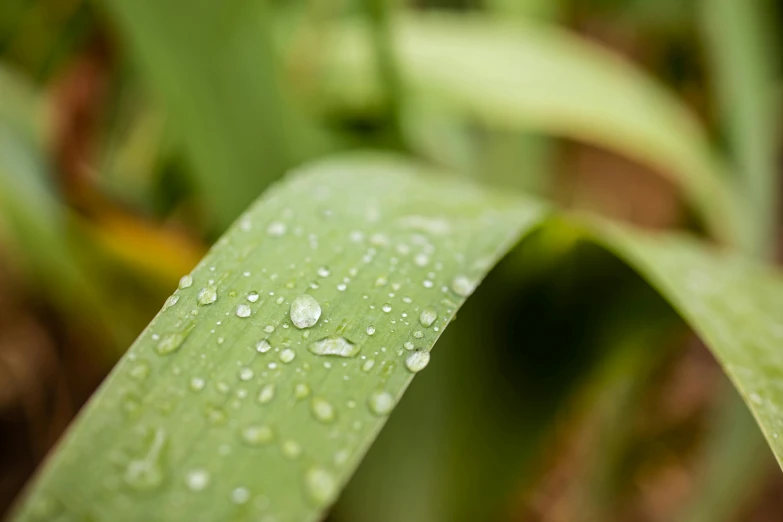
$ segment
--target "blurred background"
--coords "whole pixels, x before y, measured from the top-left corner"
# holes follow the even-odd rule
[[[248,203],[293,166],[331,152],[371,148],[399,151],[482,184],[534,193],[577,211],[591,211],[647,228],[701,231],[676,186],[665,176],[621,154],[530,128],[499,127],[443,101],[447,95],[411,96],[389,41],[397,15],[439,10],[458,18],[576,35],[584,42],[625,58],[678,97],[704,125],[717,150],[742,166],[742,141],[759,144],[775,177],[779,174],[779,135],[753,132],[765,126],[741,111],[759,95],[748,89],[726,104],[745,70],[727,70],[720,57],[733,52],[732,39],[744,39],[718,14],[728,3],[752,5],[759,51],[749,64],[777,97],[781,94],[778,57],[783,10],[775,1],[591,0],[0,0],[0,513],[5,513],[20,489],[107,372],[220,233]],[[709,352],[655,293],[637,275],[602,250],[576,239],[565,227],[552,226],[532,236],[491,274],[438,344],[436,359],[416,380],[328,519],[336,522],[371,521],[783,521],[783,477],[752,422]],[[370,68],[347,66],[339,53],[374,55]],[[754,117],[776,122],[782,115],[776,105]],[[340,52],[330,44],[345,39]]]

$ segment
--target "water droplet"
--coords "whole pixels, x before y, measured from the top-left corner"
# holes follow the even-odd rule
[[[232,491],[231,495],[231,499],[233,503],[238,504],[243,504],[247,502],[250,497],[250,493],[248,489],[243,487],[237,487]]]
[[[267,228],[267,232],[269,236],[275,237],[279,237],[284,235],[287,230],[287,226],[283,223],[279,221],[273,221]]]
[[[452,282],[452,290],[458,295],[462,297],[466,297],[470,295],[475,289],[476,283],[465,276],[460,275],[455,277]]]
[[[264,339],[257,342],[255,348],[256,346],[256,351],[259,353],[264,353],[268,352],[271,348],[271,344],[265,339]]]
[[[160,355],[168,355],[178,350],[184,341],[186,336],[182,333],[172,333],[164,336],[158,343],[155,348],[157,353]]]
[[[347,449],[343,449],[336,452],[333,459],[336,466],[341,466],[346,463],[350,455],[350,453]]]
[[[341,292],[345,291],[347,289],[347,285],[343,283],[341,283],[336,286],[337,290]]]
[[[163,482],[163,474],[161,469],[155,462],[151,462],[147,460],[132,460],[126,468],[124,478],[126,483],[133,488],[140,491],[152,490],[157,488]]]
[[[236,315],[241,318],[246,318],[250,316],[252,312],[251,308],[246,304],[242,303],[244,304],[239,304],[236,309]]]
[[[252,425],[254,426],[249,426],[243,429],[241,435],[244,442],[251,446],[262,446],[270,443],[274,437],[273,431],[269,426],[263,425]]]
[[[308,470],[305,475],[305,486],[309,496],[316,504],[320,506],[325,505],[332,501],[335,494],[337,485],[335,480],[331,473],[321,468],[314,467]]]
[[[424,336],[423,332],[419,330],[415,330],[412,334],[414,338],[419,339],[423,338]]]
[[[293,440],[286,440],[282,445],[282,451],[284,456],[290,459],[294,459],[301,455],[302,450],[301,445],[297,442]]]
[[[199,293],[197,299],[199,306],[204,306],[209,305],[215,302],[217,298],[217,289],[213,286],[209,286],[202,289]]]
[[[251,291],[247,296],[247,300],[252,303],[258,302],[259,296],[260,298],[259,293],[255,291]]]
[[[180,298],[178,295],[172,295],[167,298],[167,299],[164,304],[163,310],[166,310],[171,307],[175,305],[176,305]]]
[[[429,262],[429,256],[425,253],[420,253],[415,256],[414,261],[417,266],[422,267],[426,266]]]
[[[760,395],[754,392],[749,394],[749,397],[753,403],[759,405],[763,404],[763,400]]]
[[[416,373],[424,369],[428,364],[430,360],[430,356],[429,352],[425,351],[415,351],[409,355],[405,362],[405,364],[409,371]]]
[[[203,469],[196,469],[186,473],[185,480],[186,486],[192,491],[196,492],[204,490],[209,485],[210,479],[210,473]]]
[[[203,389],[206,383],[204,379],[200,377],[193,377],[190,381],[189,385],[191,390],[194,391],[199,391]]]
[[[288,363],[292,362],[295,358],[296,354],[292,349],[288,348],[283,350],[280,354],[279,359],[284,363]]]
[[[317,275],[323,278],[330,276],[330,272],[328,268],[324,266],[317,268]]]
[[[193,279],[191,275],[184,275],[179,281],[178,287],[181,289],[185,289],[190,287],[193,283]]]
[[[147,491],[155,489],[163,482],[164,476],[162,469],[159,462],[166,436],[165,432],[159,428],[155,433],[150,447],[146,454],[143,458],[130,461],[125,469],[124,480],[129,486],[140,491]]]
[[[304,383],[300,383],[295,386],[294,396],[298,399],[302,399],[307,397],[310,393],[310,387]]]
[[[387,303],[382,306],[382,311],[386,313],[387,313],[391,312],[392,308],[392,306],[388,303]]]
[[[248,381],[252,379],[254,377],[254,373],[252,369],[247,367],[243,368],[239,371],[239,376],[240,380],[244,381]]]
[[[311,410],[316,419],[324,423],[332,423],[335,419],[335,412],[333,406],[323,398],[317,397],[311,401]]]
[[[406,341],[403,345],[406,350],[414,350],[415,348],[414,344],[412,342],[408,341]]]
[[[308,350],[315,355],[325,355],[343,357],[354,357],[360,352],[360,347],[341,336],[334,336],[321,339],[312,343],[308,346]]]
[[[268,325],[264,327],[264,332],[270,334],[274,332],[275,330],[275,326],[273,325]]]
[[[386,415],[390,413],[394,407],[394,398],[388,391],[376,391],[371,394],[368,401],[369,408],[375,415]]]
[[[266,404],[270,402],[274,398],[275,392],[275,385],[270,383],[263,386],[260,391],[258,397],[258,402],[262,404]]]
[[[129,373],[131,377],[137,380],[141,381],[145,380],[148,376],[150,372],[150,365],[145,361],[141,361],[134,365],[131,369]]]
[[[295,298],[291,304],[290,313],[290,317],[293,324],[300,329],[312,327],[316,324],[321,314],[321,307],[316,299],[309,295],[304,294]]]
[[[421,313],[419,318],[420,322],[425,328],[430,326],[434,323],[437,318],[438,314],[434,309],[430,308],[425,308]]]
[[[368,326],[366,330],[367,335],[374,335],[376,331],[375,327],[373,326]]]

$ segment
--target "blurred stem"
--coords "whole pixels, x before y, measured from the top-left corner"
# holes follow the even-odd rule
[[[379,79],[385,90],[385,96],[390,120],[391,142],[394,147],[403,148],[404,142],[401,117],[402,113],[403,87],[394,55],[391,29],[390,0],[365,0],[364,5],[371,24],[373,42]]]

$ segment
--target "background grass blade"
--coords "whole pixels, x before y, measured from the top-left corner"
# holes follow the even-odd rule
[[[426,354],[473,286],[524,230],[529,230],[544,214],[538,203],[487,195],[473,187],[439,179],[418,178],[408,165],[366,158],[321,163],[275,187],[226,234],[175,293],[110,376],[40,476],[18,518],[26,521],[71,515],[78,518],[139,520],[154,512],[162,519],[258,519],[266,515],[288,520],[313,520],[334,498],[412,377],[412,353]],[[322,313],[315,327],[299,330],[288,319],[292,301],[305,292],[319,301]],[[341,337],[356,345],[357,357],[314,355],[319,340]]]
[[[716,80],[714,84],[723,125],[735,165],[734,170],[750,204],[756,226],[748,231],[757,235],[753,240],[758,254],[767,258],[774,250],[778,191],[777,155],[780,132],[778,119],[776,84],[779,71],[777,65],[779,59],[771,22],[774,17],[772,3],[766,1],[717,0],[701,2],[702,23],[707,42],[708,57]]]
[[[472,17],[419,15],[404,17],[395,21],[396,54],[404,81],[417,95],[436,97],[490,125],[506,129],[527,129],[575,139],[602,146],[634,159],[673,178],[715,235],[735,244],[746,245],[751,224],[741,199],[735,194],[725,166],[715,155],[703,130],[690,113],[675,97],[630,64],[602,49],[562,30],[530,24],[508,24]],[[326,85],[343,100],[360,100],[372,91],[371,57],[364,42],[369,41],[366,29],[358,26],[352,31],[342,26],[337,33]]]
[[[105,0],[105,4],[123,32],[153,91],[171,113],[173,123],[191,163],[195,181],[208,206],[207,213],[218,230],[222,230],[273,180],[278,178],[291,164],[293,155],[288,136],[289,114],[274,75],[276,68],[264,2],[233,0],[227,2],[139,1]]]

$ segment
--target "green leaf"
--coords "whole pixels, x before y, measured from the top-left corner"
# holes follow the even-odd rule
[[[277,179],[291,163],[291,150],[288,144],[288,112],[275,79],[275,65],[264,2],[237,0],[216,3],[206,1],[104,0],[153,90],[169,111],[193,168],[196,184],[203,195],[211,220],[220,231],[235,218],[271,180]]]
[[[754,251],[763,256],[769,256],[774,243],[777,222],[778,176],[777,154],[781,128],[778,122],[777,99],[778,58],[774,32],[769,21],[774,18],[772,3],[765,0],[752,1],[738,0],[701,1],[702,20],[707,44],[708,58],[711,63],[718,103],[735,165],[734,171],[748,201],[756,226],[748,231],[753,234]]]
[[[465,298],[504,253],[549,214],[542,204],[516,196],[497,195],[391,158],[363,155],[325,160],[306,168],[271,189],[228,231],[170,299],[105,382],[47,464],[17,514],[17,520],[51,520],[59,516],[92,520],[140,520],[153,514],[160,519],[258,520],[268,516],[286,520],[314,520],[334,500],[416,371],[426,367],[430,349]],[[776,352],[783,325],[774,319],[783,301],[783,283],[778,273],[757,266],[734,254],[719,254],[687,238],[649,235],[593,220],[586,232],[628,262],[663,294],[711,347],[753,412],[777,455],[783,455],[778,433],[783,392],[775,383],[783,371]]]
[[[502,23],[471,17],[419,15],[403,17],[395,21],[396,58],[405,82],[415,95],[446,102],[489,125],[504,129],[526,129],[583,141],[605,147],[636,160],[671,178],[679,186],[715,235],[733,244],[746,245],[752,228],[742,199],[735,194],[725,166],[713,151],[703,129],[677,98],[631,64],[591,43],[560,29],[532,24]],[[373,94],[372,57],[368,51],[366,27],[344,25],[335,30],[335,44],[327,58],[326,90],[347,103],[355,103]]]

